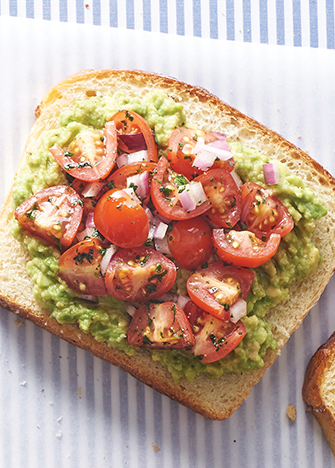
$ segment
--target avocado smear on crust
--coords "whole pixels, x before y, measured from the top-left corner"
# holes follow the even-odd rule
[[[275,350],[278,346],[271,332],[271,325],[266,319],[266,313],[280,302],[288,299],[290,286],[293,281],[306,279],[315,273],[321,261],[319,252],[312,242],[315,220],[326,214],[326,209],[321,201],[305,186],[300,178],[290,173],[287,167],[279,163],[280,183],[270,187],[287,207],[295,222],[295,228],[282,239],[279,249],[274,257],[256,270],[255,280],[247,299],[248,315],[242,319],[247,329],[247,334],[238,346],[224,358],[211,364],[202,363],[200,359],[182,350],[146,350],[154,360],[166,367],[176,381],[183,377],[191,381],[200,373],[205,372],[214,379],[227,372],[243,372],[261,368],[264,364],[263,358],[268,348]],[[16,207],[38,190],[51,186],[66,183],[66,178],[48,149],[54,145],[67,146],[79,132],[88,128],[102,129],[105,123],[120,109],[132,110],[142,115],[153,130],[161,153],[167,145],[170,133],[176,128],[186,124],[186,117],[181,104],[176,102],[160,91],[148,92],[142,99],[130,99],[123,93],[103,97],[92,97],[77,103],[72,110],[64,111],[60,117],[60,128],[45,131],[41,146],[36,152],[26,154],[26,163],[15,178],[13,200]],[[130,318],[127,314],[125,304],[108,296],[98,298],[96,303],[89,304],[72,292],[58,276],[60,253],[56,248],[28,235],[14,219],[12,233],[32,256],[27,265],[27,270],[33,281],[33,293],[36,301],[61,323],[76,323],[83,332],[92,334],[97,341],[102,341],[131,355],[136,352],[136,348],[130,346],[127,340],[127,334]],[[235,170],[243,181],[255,182],[265,187],[262,166],[270,159],[242,146],[237,142],[229,143],[236,165]],[[179,269],[173,290],[185,295],[187,278],[193,272]]]

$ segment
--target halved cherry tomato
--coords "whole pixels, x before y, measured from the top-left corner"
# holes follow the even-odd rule
[[[188,220],[172,222],[172,228],[168,234],[168,245],[171,252],[178,265],[187,270],[195,269],[207,262],[211,256],[213,248],[211,229],[208,223],[202,217],[199,217]]]
[[[107,296],[107,291],[105,286],[104,279],[100,271],[100,264],[103,257],[104,250],[99,240],[95,239],[88,239],[74,245],[62,254],[59,260],[59,276],[65,281],[69,288],[82,295]]]
[[[215,262],[210,264],[207,268],[199,269],[187,279],[187,290],[190,297],[197,305],[207,312],[223,320],[229,320],[230,315],[229,308],[240,298],[245,299],[250,291],[255,275],[253,271],[232,266],[226,266],[221,262]]]
[[[70,186],[60,185],[41,190],[22,203],[15,211],[15,216],[19,223],[33,234],[42,238],[59,247],[68,247],[72,242],[79,228],[83,214],[83,202],[80,196]]]
[[[100,198],[95,209],[94,216],[94,223],[100,233],[112,243],[120,247],[128,248],[131,247],[137,247],[143,244],[147,240],[149,231],[149,223],[147,215],[142,206],[131,198],[124,190],[115,189],[107,192]]]
[[[177,174],[170,168],[167,160],[162,156],[157,163],[156,172],[152,178],[151,187],[151,199],[158,212],[167,218],[173,220],[180,220],[191,219],[204,213],[210,208],[210,201],[207,200],[193,210],[188,212],[182,206],[178,197],[178,186],[176,183],[177,178],[184,177]]]
[[[124,249],[117,252],[112,258],[107,268],[105,279],[106,286],[110,295],[116,299],[124,301],[144,302],[150,300],[157,299],[170,290],[176,278],[176,268],[173,262],[158,252],[148,247],[138,247],[140,248]]]
[[[181,127],[176,129],[172,132],[169,140],[167,156],[171,166],[174,171],[180,174],[182,174],[190,180],[203,173],[203,171],[192,165],[196,156],[194,149],[199,138],[203,139],[205,144],[207,144],[217,140],[217,137],[210,133],[201,130],[197,130],[185,127]],[[212,168],[221,167],[229,171],[233,169],[234,165],[233,157],[229,161],[215,161]]]
[[[128,330],[128,342],[134,346],[142,346],[151,348],[168,349],[172,348],[177,349],[191,348],[194,344],[194,339],[189,322],[183,310],[176,304],[172,302],[158,303],[149,303],[142,306],[136,311],[133,317]]]
[[[232,230],[227,233],[225,233],[223,229],[213,229],[213,235],[214,245],[217,249],[217,254],[223,261],[231,263],[234,265],[244,267],[255,268],[263,264],[274,256],[279,246],[281,238],[279,234],[270,234],[269,240],[264,242],[256,237],[255,234],[249,231],[238,231]]]
[[[144,172],[149,172],[149,179],[152,180],[153,172],[156,168],[157,164],[153,162],[140,162],[138,163],[134,163],[126,165],[120,168],[114,172],[107,178],[109,188],[127,188],[127,178],[136,175],[141,174]]]
[[[219,169],[213,169],[194,179],[202,183],[205,192],[211,203],[211,207],[206,214],[206,217],[217,226],[231,228],[239,221],[241,213],[241,193],[235,181],[229,172]]]
[[[273,195],[269,195],[267,191],[261,186],[255,183],[246,182],[241,188],[242,198],[242,204],[241,221],[245,222],[249,230],[253,232],[259,238],[263,240],[267,240],[272,232],[278,234],[282,237],[292,230],[294,226],[294,221],[287,209],[279,199]]]
[[[157,161],[158,156],[158,152],[156,143],[152,132],[148,124],[144,118],[140,115],[133,111],[123,110],[115,114],[111,119],[111,121],[114,121],[116,126],[117,132],[120,134],[125,134],[142,133],[145,141],[148,153],[149,159],[152,161]],[[125,148],[119,140],[119,148],[125,151],[129,151],[126,145]]]
[[[107,122],[105,126],[104,133],[94,130],[89,130],[80,132],[71,143],[68,148],[64,150],[58,146],[50,147],[50,151],[60,166],[68,173],[72,176],[80,180],[89,182],[98,180],[107,177],[114,165],[117,154],[117,136],[114,122]]]
[[[120,168],[113,173],[108,177],[106,186],[110,189],[115,188],[120,188],[122,189],[127,187],[127,179],[130,177],[145,173],[146,171],[148,174],[148,181],[150,185],[156,166],[156,163],[152,162],[140,162],[126,165]],[[147,202],[148,197],[143,198],[142,202]],[[135,187],[135,193],[139,196],[137,193]]]
[[[239,321],[235,324],[227,320],[223,321],[204,311],[190,300],[185,307],[185,313],[188,318],[195,337],[195,344],[191,351],[195,356],[199,358],[201,362],[208,363],[215,362],[221,359],[231,352],[240,342],[246,334],[246,328],[242,321]]]

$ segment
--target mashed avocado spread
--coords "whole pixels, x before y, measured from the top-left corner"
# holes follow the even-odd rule
[[[294,219],[295,227],[290,233],[283,237],[279,249],[274,257],[256,270],[255,280],[247,299],[248,315],[242,319],[247,329],[247,335],[233,351],[221,360],[207,365],[183,350],[146,350],[155,361],[160,361],[171,373],[176,381],[183,377],[192,381],[199,372],[206,372],[213,377],[218,377],[227,372],[243,372],[263,367],[263,358],[267,349],[276,349],[277,345],[272,335],[270,323],[266,321],[266,314],[273,307],[289,297],[289,287],[293,281],[306,279],[314,274],[320,262],[320,255],[312,240],[316,219],[326,215],[326,209],[320,200],[305,186],[300,178],[291,174],[286,166],[279,164],[280,183],[270,188],[280,198]],[[142,115],[154,131],[156,140],[162,152],[167,145],[170,133],[176,128],[186,124],[186,117],[181,104],[174,101],[163,92],[153,91],[141,99],[130,99],[121,93],[103,98],[93,97],[77,103],[73,109],[65,112],[60,116],[60,128],[45,131],[40,148],[36,152],[27,154],[26,164],[16,176],[13,197],[15,208],[37,191],[47,187],[66,183],[66,178],[48,149],[54,145],[67,146],[80,131],[87,129],[102,129],[105,123],[117,112],[122,109],[132,110]],[[98,299],[97,304],[88,304],[71,291],[58,276],[60,253],[57,249],[29,235],[14,220],[13,235],[32,256],[26,265],[33,282],[33,291],[36,301],[61,323],[77,323],[81,330],[94,336],[96,340],[106,342],[109,346],[118,348],[131,355],[137,351],[127,343],[127,332],[130,318],[125,312],[125,304],[110,297]],[[269,162],[267,158],[234,142],[230,144],[236,165],[235,169],[243,182],[250,181],[265,186],[262,165]],[[186,294],[186,281],[191,272],[179,268],[174,290]]]

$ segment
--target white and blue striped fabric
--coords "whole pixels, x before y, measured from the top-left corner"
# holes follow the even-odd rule
[[[46,90],[66,76],[85,68],[133,68],[162,73],[208,89],[230,104],[262,122],[308,152],[335,175],[335,101],[334,0],[235,0],[142,0],[77,1],[49,0],[0,0],[0,77],[1,101],[0,124],[0,202],[4,199],[30,127],[34,120],[33,111]],[[242,405],[227,421],[215,422],[205,419],[138,382],[127,374],[0,308],[0,468],[101,468],[105,467],[164,468],[236,468],[335,467],[335,460],[320,428],[302,402],[301,391],[306,366],[311,356],[335,329],[335,284],[333,279],[320,300],[291,339],[276,362]],[[290,422],[285,413],[290,403],[297,408],[297,419]]]

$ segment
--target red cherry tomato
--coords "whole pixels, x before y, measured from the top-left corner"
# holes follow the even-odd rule
[[[147,240],[149,231],[149,223],[147,215],[145,211],[139,203],[133,200],[124,190],[115,189],[107,192],[99,199],[94,214],[94,223],[99,232],[112,243],[120,247],[128,248],[133,247],[137,247],[143,244]]]
[[[230,315],[229,308],[240,298],[245,299],[249,293],[255,276],[253,271],[232,266],[226,266],[221,262],[215,262],[203,269],[199,269],[187,279],[187,290],[192,301],[205,311],[223,320],[229,320]]]
[[[144,118],[140,115],[133,111],[123,110],[115,114],[111,119],[115,123],[118,134],[125,134],[142,133],[145,141],[148,153],[149,159],[152,161],[157,161],[158,156],[158,152],[156,143],[152,132],[148,124]],[[124,151],[129,151],[128,147],[123,145],[119,139],[119,148]]]
[[[206,144],[216,141],[217,137],[210,133],[185,127],[180,127],[173,131],[170,137],[168,147],[168,159],[173,170],[177,173],[182,174],[190,180],[204,172],[192,165],[196,156],[194,149],[199,138],[202,138]],[[229,171],[231,171],[235,165],[232,157],[229,161],[215,161],[212,168],[221,167]]]
[[[287,209],[277,197],[269,195],[264,188],[257,184],[248,182],[241,187],[242,199],[242,204],[241,221],[245,222],[249,230],[253,232],[258,238],[264,240],[268,239],[271,233],[279,234],[282,237],[292,230],[294,226],[294,222]]]
[[[136,176],[148,172],[148,184],[150,185],[156,167],[156,163],[152,162],[140,162],[138,163],[133,163],[122,167],[117,170],[108,177],[106,187],[110,189],[117,188],[123,189],[127,187],[127,180],[129,177]],[[141,191],[134,189],[137,196],[142,199],[143,203],[147,203],[150,196],[145,197],[141,196]]]
[[[79,228],[83,214],[83,203],[81,198],[70,186],[56,186],[41,190],[22,203],[15,211],[15,217],[22,226],[33,234],[51,243],[60,247],[68,247],[72,242]]]
[[[264,242],[257,238],[254,233],[247,231],[236,231],[232,230],[227,233],[225,233],[223,229],[213,229],[213,235],[214,245],[217,249],[218,256],[224,261],[237,266],[255,268],[263,264],[274,256],[279,246],[281,238],[279,234],[270,234],[269,240]]]
[[[172,222],[172,228],[168,234],[168,245],[171,252],[178,265],[187,270],[195,269],[208,261],[211,256],[213,248],[211,229],[208,223],[202,217],[199,217],[188,220]]]
[[[105,126],[104,133],[97,131],[90,130],[80,132],[65,151],[57,146],[50,148],[50,151],[60,166],[68,173],[72,176],[80,180],[90,182],[102,179],[108,176],[114,165],[117,154],[117,141],[116,130],[114,122],[107,122]]]
[[[100,266],[104,250],[99,240],[95,239],[88,239],[74,245],[62,254],[59,260],[59,276],[65,281],[69,288],[82,295],[107,296],[107,291],[105,286],[104,279],[100,271]]]
[[[196,178],[195,181],[198,181],[202,183],[204,190],[211,203],[211,207],[206,214],[206,217],[217,226],[232,228],[239,221],[241,213],[241,193],[237,186],[235,181],[229,172],[219,169],[213,169]]]
[[[178,193],[178,185],[175,181],[181,176],[170,170],[167,160],[162,156],[157,163],[156,172],[152,178],[151,187],[151,199],[158,212],[167,218],[173,220],[181,220],[190,219],[200,215],[207,211],[210,206],[210,201],[207,200],[193,210],[191,211],[186,211],[182,206],[179,200]],[[184,176],[181,177],[185,180]]]
[[[159,298],[171,289],[176,279],[176,268],[173,262],[158,252],[148,247],[138,247],[140,248],[124,249],[117,252],[113,257],[107,268],[105,279],[106,286],[110,295],[116,299],[123,301],[145,302],[151,300]]]
[[[235,324],[229,321],[223,321],[204,311],[190,300],[185,307],[185,313],[188,318],[194,334],[195,340],[195,344],[192,349],[191,352],[203,362],[208,363],[215,362],[221,359],[231,352],[240,342],[246,334],[246,328],[242,321],[239,321]]]
[[[145,304],[136,311],[133,317],[128,330],[128,342],[133,346],[142,346],[150,348],[168,349],[172,348],[177,349],[184,349],[194,346],[194,339],[189,322],[183,310],[178,305],[171,302],[159,303],[161,304],[153,303]]]

